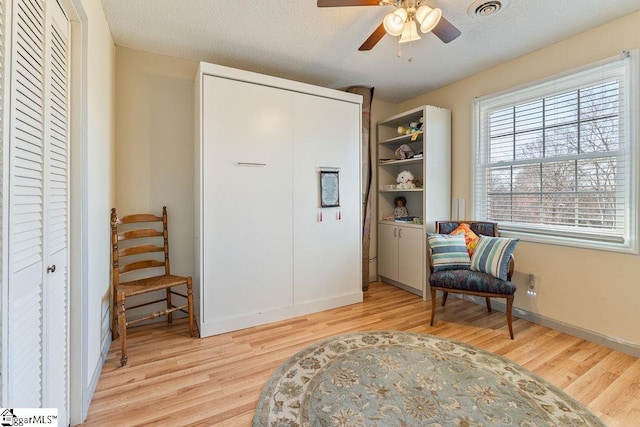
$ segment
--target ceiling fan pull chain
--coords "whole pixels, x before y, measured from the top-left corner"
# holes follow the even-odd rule
[[[396,55],[400,60],[403,56],[403,53],[401,47],[401,43],[398,43],[398,51]],[[410,55],[407,59],[409,63],[413,61],[413,56]],[[412,48],[412,42],[409,42],[409,47],[410,53],[411,55]]]

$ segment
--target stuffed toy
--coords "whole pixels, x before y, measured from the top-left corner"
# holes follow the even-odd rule
[[[395,154],[398,158],[403,159],[408,159],[413,157],[415,153],[413,149],[406,144],[402,144],[396,149]]]
[[[400,172],[397,177],[397,188],[400,189],[413,189],[415,188],[415,184],[413,183],[414,177],[412,173],[408,171],[405,170]]]
[[[422,122],[420,121],[414,121],[409,124],[409,128],[411,133],[419,132],[421,130],[422,126]],[[422,120],[422,119],[423,118],[419,119]]]

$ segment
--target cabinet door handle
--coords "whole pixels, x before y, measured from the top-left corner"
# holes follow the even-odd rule
[[[398,237],[397,236],[397,233],[398,229],[396,228],[394,228],[394,238]]]
[[[259,167],[263,167],[267,165],[266,163],[250,162],[236,162],[236,165],[239,166],[248,166]]]
[[[401,238],[402,237],[401,234],[402,229],[398,229],[398,237]]]
[[[47,273],[54,273],[56,270],[56,265],[54,264],[52,265],[47,267]]]

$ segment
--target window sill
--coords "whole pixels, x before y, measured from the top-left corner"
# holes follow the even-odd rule
[[[614,243],[598,241],[591,241],[567,237],[556,236],[511,230],[500,229],[499,233],[501,237],[505,237],[516,238],[523,242],[535,243],[569,247],[574,248],[613,252],[638,255],[640,251],[636,242],[622,243]]]

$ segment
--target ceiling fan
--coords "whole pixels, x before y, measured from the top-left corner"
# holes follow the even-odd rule
[[[426,33],[430,31],[445,43],[449,43],[461,35],[460,31],[452,24],[442,16],[441,10],[437,8],[433,9],[426,5],[426,0],[317,0],[317,7],[367,6],[394,6],[396,10],[386,15],[383,21],[359,48],[359,52],[371,50],[386,34],[401,36],[399,43],[420,39],[417,29],[419,24],[421,32]]]

